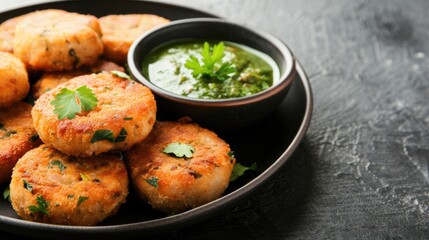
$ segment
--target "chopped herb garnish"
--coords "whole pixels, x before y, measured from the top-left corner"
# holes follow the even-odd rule
[[[115,139],[115,142],[121,142],[125,140],[127,135],[127,132],[125,128],[122,128],[119,134]]]
[[[114,142],[115,140],[113,133],[111,130],[96,130],[91,140],[91,143],[97,142],[98,141],[107,140],[111,142]]]
[[[151,179],[145,179],[146,182],[151,185],[157,189],[158,189],[158,178],[154,177],[149,178]]]
[[[247,170],[251,170],[255,171],[257,169],[257,165],[258,164],[254,163],[249,167],[243,166],[243,165],[239,163],[235,163],[230,179],[230,182],[234,181],[239,177],[243,175]]]
[[[78,206],[85,201],[89,199],[89,197],[83,196],[79,196],[77,203],[77,207]]]
[[[68,199],[73,199],[74,197],[74,195],[72,194],[70,194],[68,195],[67,196]]]
[[[10,202],[11,202],[10,195],[10,189],[8,186],[3,192],[3,197],[4,199],[9,201]]]
[[[49,202],[48,202],[44,199],[42,195],[41,195],[36,198],[37,206],[33,205],[31,205],[28,207],[31,212],[34,213],[41,213],[47,215],[49,215],[47,208],[49,204]]]
[[[111,74],[118,76],[118,77],[131,80],[130,76],[123,72],[119,71],[111,71]]]
[[[171,155],[178,158],[190,158],[192,157],[194,152],[195,152],[195,149],[191,146],[190,145],[177,142],[174,142],[165,147],[163,150],[164,153]]]
[[[202,76],[203,77],[215,78],[221,81],[226,80],[230,74],[235,73],[236,69],[231,63],[225,62],[222,63],[222,60],[225,55],[224,50],[225,47],[223,42],[213,46],[213,50],[214,51],[210,52],[210,47],[208,42],[204,42],[204,47],[202,53],[202,59],[203,65],[201,65],[199,60],[195,56],[191,56],[185,63],[185,67],[191,70],[194,77]]]
[[[121,142],[125,140],[128,133],[127,132],[125,128],[122,128],[119,134],[115,139],[113,132],[113,131],[105,129],[101,130],[96,130],[91,140],[91,144],[92,143],[99,141],[106,140],[112,142],[112,143]]]
[[[33,193],[33,188],[32,184],[28,183],[25,178],[24,180],[23,178],[23,184],[24,188],[25,188],[32,193]]]
[[[38,140],[39,139],[39,135],[37,134],[33,134],[29,139],[30,142],[34,142]]]
[[[72,119],[79,113],[82,111],[89,111],[94,109],[97,105],[98,101],[91,89],[86,86],[81,86],[75,90],[71,90],[66,88],[62,88],[58,94],[54,98],[51,103],[54,107],[54,113],[58,115],[58,119],[61,120],[65,118]]]
[[[231,164],[233,162],[235,158],[234,151],[230,151],[229,150],[228,155],[230,158],[230,159]]]
[[[49,168],[52,168],[54,166],[58,166],[59,170],[62,172],[66,169],[66,166],[59,160],[54,160],[49,163]]]
[[[124,120],[133,120],[133,118],[131,117],[124,117]]]
[[[90,179],[86,174],[82,173],[80,173],[80,176],[82,180],[89,181]]]

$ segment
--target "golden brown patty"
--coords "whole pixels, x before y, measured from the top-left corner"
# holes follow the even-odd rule
[[[27,72],[23,63],[17,58],[13,55],[9,53],[4,52],[0,52],[0,108],[8,107],[14,103],[18,102],[23,99],[28,93],[30,88],[29,83]]]
[[[32,106],[26,103],[19,102],[7,109],[0,110],[0,184],[10,180],[12,170],[19,158],[23,156],[28,151],[33,148],[38,146],[41,142],[32,124],[31,110]]]
[[[128,51],[133,41],[137,39],[138,36],[151,29],[160,26],[169,22],[169,20],[156,15],[146,14],[128,14],[124,15],[110,15],[99,18],[103,35],[102,39],[104,46],[104,56],[110,60],[119,63],[125,63],[126,61]]]
[[[88,66],[94,64],[103,50],[103,45],[101,41],[101,32],[98,20],[95,16],[67,12],[62,10],[49,9],[35,12],[30,14],[17,24],[13,41],[14,54],[20,58],[29,68],[37,70],[50,71],[62,71],[76,69],[84,65]]]
[[[0,51],[8,52],[13,53],[13,40],[15,33],[15,28],[18,23],[26,16],[29,14],[25,14],[20,16],[9,19],[4,22],[0,24]]]
[[[228,185],[235,160],[230,154],[230,147],[214,133],[195,124],[170,122],[157,122],[148,138],[128,151],[126,155],[131,178],[141,199],[148,201],[155,209],[170,213],[175,213],[199,206],[220,197]],[[177,143],[186,144],[194,148],[193,158],[179,158],[163,153],[164,149],[171,143]]]
[[[44,93],[54,88],[60,84],[66,82],[75,77],[82,75],[104,71],[110,72],[111,71],[125,71],[124,68],[112,62],[107,61],[103,60],[98,60],[95,65],[91,66],[92,67],[82,69],[63,72],[52,72],[44,73],[37,82],[33,85],[32,90],[33,95],[34,99],[38,98]]]
[[[128,194],[128,178],[125,165],[118,154],[104,154],[88,159],[75,158],[64,154],[47,145],[43,145],[26,153],[18,162],[14,169],[10,186],[10,195],[13,207],[19,216],[26,220],[56,224],[73,225],[93,225],[116,213],[120,205],[125,202]]]
[[[36,102],[32,112],[34,125],[41,138],[44,142],[52,145],[59,150],[67,154],[78,156],[88,156],[95,155],[112,150],[126,150],[130,148],[135,144],[142,141],[150,132],[156,119],[156,105],[154,97],[150,90],[146,87],[131,80],[125,79],[106,72],[101,72],[103,73],[80,76],[60,85],[48,92],[42,95]],[[94,110],[83,112],[77,115],[72,119],[66,119],[59,120],[57,115],[54,112],[54,106],[50,103],[58,93],[64,88],[74,90],[82,86],[86,86],[92,90],[98,100],[98,103]],[[122,136],[122,141],[108,141],[110,140],[91,141],[96,133],[101,131],[105,133],[110,133],[115,138]]]

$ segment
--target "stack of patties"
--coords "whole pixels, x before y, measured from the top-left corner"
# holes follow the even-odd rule
[[[15,165],[10,186],[10,196],[13,207],[20,217],[28,220],[58,224],[75,225],[94,225],[116,212],[121,204],[125,202],[128,194],[128,177],[125,165],[119,152],[126,150],[147,137],[156,120],[156,104],[153,95],[149,89],[129,79],[121,66],[101,59],[104,49],[100,24],[96,17],[52,9],[34,12],[8,21],[1,26],[15,27],[13,34],[2,36],[13,43],[13,52],[18,58],[22,69],[10,67],[25,72],[27,86],[19,101],[29,92],[25,67],[32,72],[43,72],[42,76],[33,87],[33,96],[38,99],[31,111],[31,105],[14,107],[11,112],[21,114],[25,109],[29,131],[19,131],[28,145],[12,160],[4,161],[10,170]],[[19,123],[8,121],[0,127],[6,131],[2,139],[10,140],[17,134],[12,125]],[[40,144],[39,137],[45,143],[29,152],[30,149]],[[11,177],[10,172],[1,176]]]
[[[22,101],[28,93],[30,88],[27,72],[23,63],[16,57],[10,53],[0,52],[0,184],[10,181],[12,170],[19,158],[31,149],[40,145],[40,141],[33,127],[31,113],[32,106]]]
[[[161,24],[166,24],[168,20],[158,16],[145,14],[111,15],[98,19],[93,16],[51,9],[30,13],[10,20],[0,25],[0,47],[15,54],[3,53],[11,62],[6,68],[22,74],[18,90],[5,85],[5,89],[10,89],[17,93],[13,100],[3,102],[0,94],[0,107],[4,104],[9,110],[0,112],[0,144],[10,146],[3,150],[0,145],[0,165],[1,181],[8,181],[14,166],[10,188],[10,196],[13,207],[19,216],[26,220],[65,225],[94,225],[115,213],[126,200],[128,193],[128,170],[138,196],[156,209],[170,214],[184,211],[201,205],[220,197],[228,185],[235,159],[229,145],[212,132],[193,123],[183,122],[156,122],[156,103],[153,95],[148,88],[131,80],[124,72],[123,65],[130,45],[141,33]],[[33,108],[28,104],[20,102],[30,91],[26,69],[35,76],[40,75],[32,87],[32,98],[37,99]],[[121,156],[124,150],[126,158],[127,169]],[[1,156],[14,156],[6,159]],[[11,98],[3,94],[5,99]]]

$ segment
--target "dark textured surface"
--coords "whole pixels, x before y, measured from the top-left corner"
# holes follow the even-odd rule
[[[281,38],[290,46],[310,77],[315,99],[314,113],[312,123],[305,139],[298,150],[278,175],[263,188],[230,211],[207,221],[158,238],[183,239],[398,239],[429,239],[429,178],[428,174],[429,144],[429,0],[402,1],[398,0],[380,0],[376,1],[356,0],[339,1],[319,0],[296,1],[288,0],[207,0],[203,1],[187,0],[181,2],[255,28],[267,30]],[[6,239],[22,239],[7,235]]]

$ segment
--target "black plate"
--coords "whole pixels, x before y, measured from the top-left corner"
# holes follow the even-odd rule
[[[250,129],[227,135],[221,135],[222,138],[229,142],[239,162],[246,165],[256,162],[258,166],[258,172],[249,174],[230,184],[223,197],[202,206],[177,215],[167,216],[153,210],[147,205],[138,200],[132,190],[126,204],[122,205],[118,214],[93,227],[81,227],[45,224],[21,220],[16,214],[9,203],[1,198],[0,203],[0,230],[27,236],[56,239],[61,232],[61,238],[77,239],[88,238],[95,239],[119,237],[141,237],[153,234],[171,231],[204,220],[229,208],[253,192],[277,172],[292,154],[303,138],[310,122],[313,103],[310,84],[301,65],[297,64],[298,74],[287,97],[276,112],[267,119]],[[54,2],[29,6],[5,12],[0,13],[0,22],[15,16],[40,9],[55,8],[101,16],[110,14],[143,13],[150,13],[160,15],[172,20],[196,17],[216,17],[207,13],[183,7],[155,2],[104,0],[98,3],[94,1],[70,1]],[[7,186],[1,186],[2,190]]]

